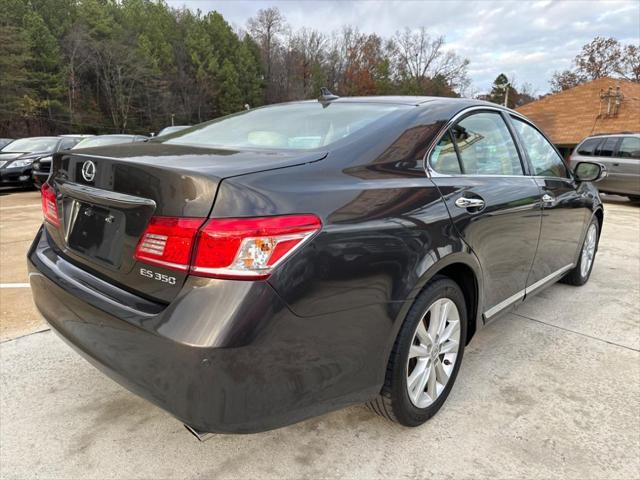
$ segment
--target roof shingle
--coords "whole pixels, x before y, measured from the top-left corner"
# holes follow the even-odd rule
[[[528,117],[538,125],[550,138],[555,145],[575,145],[587,136],[602,133],[617,133],[625,131],[640,132],[640,84],[629,81],[604,77],[546,97],[518,108],[518,112]],[[607,91],[609,87],[613,87],[614,94],[618,85],[623,96],[616,115],[607,115],[607,100],[599,98],[601,91]]]

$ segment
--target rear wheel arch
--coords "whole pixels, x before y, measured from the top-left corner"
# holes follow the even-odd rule
[[[436,273],[437,276],[444,276],[456,282],[462,291],[465,299],[467,314],[467,320],[466,343],[468,344],[476,331],[476,320],[478,312],[479,286],[478,280],[474,271],[470,266],[464,263],[453,263],[443,268]]]
[[[457,253],[445,257],[427,271],[416,285],[410,300],[405,303],[395,336],[397,334],[409,310],[422,291],[438,276],[444,276],[456,282],[464,294],[467,312],[467,333],[466,344],[470,341],[477,329],[479,320],[480,300],[482,298],[481,272],[480,266],[474,256],[462,253]]]
[[[593,214],[598,221],[598,235],[601,236],[603,225],[604,218],[604,214],[603,209],[599,207],[595,210],[594,214]]]

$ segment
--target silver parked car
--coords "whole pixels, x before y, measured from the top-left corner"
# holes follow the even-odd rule
[[[640,133],[623,133],[621,134],[606,134],[587,137],[574,150],[570,158],[572,168],[580,161],[595,161],[606,165],[608,176],[597,185],[601,192],[625,195],[634,200],[640,200]]]

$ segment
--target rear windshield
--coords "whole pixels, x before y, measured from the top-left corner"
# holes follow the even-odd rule
[[[52,137],[33,137],[31,138],[18,139],[7,145],[0,151],[4,152],[52,152],[56,146],[60,138]]]
[[[259,148],[303,150],[314,149],[328,145],[346,137],[389,114],[402,108],[412,108],[405,105],[354,103],[335,103],[325,106],[318,102],[303,103],[272,106],[251,110],[195,126],[169,137],[164,143],[238,148]]]

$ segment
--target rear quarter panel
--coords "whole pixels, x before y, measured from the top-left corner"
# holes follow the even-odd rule
[[[371,342],[369,346],[360,350],[370,352],[361,361],[374,363],[375,382],[382,382],[389,352],[401,323],[415,296],[439,267],[453,260],[470,263],[478,270],[477,263],[457,234],[441,196],[423,168],[423,156],[433,136],[440,129],[443,119],[422,122],[418,112],[409,124],[371,133],[371,139],[335,148],[320,162],[226,179],[221,182],[211,217],[255,216],[300,213],[314,213],[322,219],[322,231],[271,275],[268,281],[296,316],[317,319],[327,322],[327,337],[317,341],[331,343],[331,336],[346,335],[355,344]],[[333,312],[340,325],[327,320]]]

